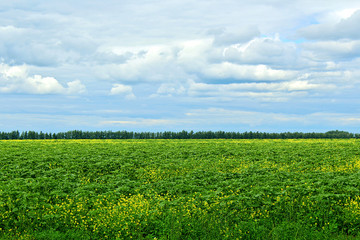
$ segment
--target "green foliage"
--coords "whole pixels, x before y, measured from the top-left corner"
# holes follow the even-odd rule
[[[0,141],[0,239],[195,239],[356,239],[360,228],[360,141],[354,139],[344,140],[313,140],[44,140]]]

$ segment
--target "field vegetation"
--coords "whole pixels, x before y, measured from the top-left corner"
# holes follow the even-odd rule
[[[0,141],[0,239],[285,239],[356,239],[360,230],[360,139],[245,140],[149,140],[16,140]]]

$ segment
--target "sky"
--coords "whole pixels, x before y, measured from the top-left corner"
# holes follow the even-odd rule
[[[360,0],[254,0],[250,1],[240,0],[101,0],[56,1],[38,0],[0,0],[0,131],[25,130],[52,132],[75,130],[94,131],[98,130],[159,131],[208,131],[315,132],[339,130],[360,133]]]

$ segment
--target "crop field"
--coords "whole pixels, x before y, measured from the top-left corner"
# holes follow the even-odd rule
[[[360,230],[360,141],[355,139],[337,140],[310,140],[18,140],[0,141],[0,239],[231,239],[358,239]]]

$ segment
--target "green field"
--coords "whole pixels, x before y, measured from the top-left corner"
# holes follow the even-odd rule
[[[341,140],[28,140],[0,141],[0,239],[189,239],[356,239],[360,228],[360,141],[353,139]]]

